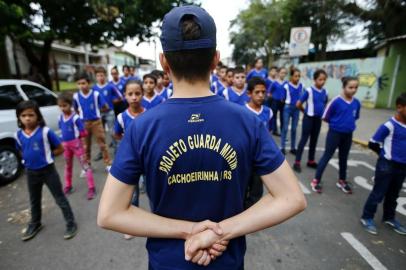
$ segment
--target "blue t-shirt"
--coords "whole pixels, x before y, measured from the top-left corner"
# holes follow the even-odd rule
[[[259,112],[253,109],[247,104],[245,104],[245,107],[256,115],[265,126],[268,129],[266,130],[270,130],[270,120],[272,119],[273,115],[273,114],[272,110],[268,107],[263,105],[262,104],[261,109]]]
[[[269,96],[271,89],[272,84],[276,81],[269,79],[271,78],[266,78],[265,83],[267,96],[268,94]]]
[[[90,90],[88,94],[84,94],[80,91],[76,92],[73,96],[73,103],[75,110],[79,112],[80,118],[84,121],[89,121],[96,120],[100,119],[100,109],[107,104],[102,95],[98,91]]]
[[[118,82],[111,81],[108,83],[120,91],[121,95],[124,96],[125,87],[125,83],[124,81],[120,79]]]
[[[129,111],[129,109],[128,109],[123,112],[117,115],[114,126],[114,133],[122,135],[129,126],[131,123],[134,118],[135,120],[135,116],[132,115]],[[145,111],[145,107],[143,111],[144,113]]]
[[[286,93],[285,86],[287,83],[288,82],[284,81],[281,83],[278,81],[274,81],[274,82],[271,86],[270,91],[273,100],[283,101],[286,97]]]
[[[16,142],[16,146],[18,150],[22,152],[22,161],[25,167],[30,170],[38,170],[47,166],[54,163],[54,159],[53,155],[52,150],[58,147],[61,143],[58,137],[52,130],[45,126],[43,127],[37,127],[30,135],[26,134],[23,130],[19,129],[15,134]]]
[[[305,113],[307,115],[313,117],[313,116],[321,118],[323,114],[328,98],[326,90],[324,88],[320,90],[314,87],[310,87],[306,88],[303,94],[300,99],[301,103],[302,103],[306,102]]]
[[[164,88],[159,94],[156,90],[155,93],[160,96],[165,100],[169,99],[172,95],[173,93],[172,89],[169,88],[169,87],[165,87],[167,88]]]
[[[264,68],[263,68],[260,70],[252,69],[247,75],[246,79],[247,83],[251,78],[256,77],[260,77],[265,80],[268,76],[268,71]]]
[[[212,74],[211,77],[211,83],[215,82],[219,80],[218,76],[216,74]]]
[[[225,89],[224,90],[221,94],[226,100],[233,102],[240,105],[245,105],[250,99],[247,93],[247,90],[245,89],[244,88],[243,92],[239,93],[234,90],[233,87],[229,87]]]
[[[59,128],[61,131],[61,135],[62,141],[66,142],[69,141],[79,138],[80,132],[84,131],[84,126],[80,118],[77,114],[73,113],[72,113],[70,117],[67,119],[65,119],[63,114],[60,115],[58,124]]]
[[[161,105],[137,117],[126,131],[110,172],[114,177],[123,182],[132,185],[137,183],[140,175],[145,175],[147,192],[150,202],[152,212],[160,216],[197,222],[207,219],[217,222],[236,215],[244,211],[244,200],[247,185],[253,168],[259,176],[274,172],[283,162],[284,158],[263,124],[258,118],[243,107],[227,101],[216,95],[198,98],[172,98]],[[184,240],[149,238],[147,242],[149,261],[153,269],[203,269],[199,266],[184,260]],[[246,247],[244,236],[230,241],[226,251],[205,269],[234,270],[242,266]]]
[[[107,103],[110,109],[114,109],[114,105],[113,101],[117,99],[121,100],[124,98],[123,97],[119,90],[111,84],[109,83],[105,83],[107,84],[101,85],[95,84],[92,88],[92,90],[97,91],[101,94],[103,95],[104,99]]]
[[[299,100],[303,93],[303,86],[300,82],[298,85],[293,85],[293,84],[289,82],[284,85],[285,91],[285,104],[290,104],[288,105],[296,106],[297,101]]]
[[[218,95],[222,95],[222,92],[228,87],[226,86],[219,80],[218,80],[213,83],[212,82],[211,88],[210,88],[212,92]]]
[[[159,95],[158,95],[155,93],[153,97],[150,99],[149,99],[144,95],[141,102],[142,107],[143,107],[147,110],[149,110],[158,105],[164,102],[165,100],[164,98]]]
[[[323,120],[329,123],[329,128],[335,131],[345,133],[352,133],[356,128],[356,122],[359,118],[361,105],[358,99],[353,98],[351,102],[347,101],[340,95],[331,100],[328,105],[327,105],[323,115]]]
[[[370,141],[380,143],[383,145],[381,152],[381,156],[385,157],[388,160],[392,160],[399,163],[406,164],[406,125],[398,121],[393,117],[385,123],[380,126]]]

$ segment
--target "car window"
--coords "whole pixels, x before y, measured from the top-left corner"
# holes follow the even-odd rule
[[[32,85],[24,85],[24,84],[20,86],[24,92],[30,100],[34,100],[38,103],[39,107],[56,105],[57,101],[55,97],[50,93],[39,87]]]
[[[0,87],[0,110],[13,109],[15,109],[18,103],[22,101],[23,99],[19,92],[18,91],[15,85],[3,85],[1,86]]]

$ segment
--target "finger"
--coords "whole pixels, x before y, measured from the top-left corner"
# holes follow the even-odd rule
[[[219,244],[223,245],[224,246],[228,246],[229,242],[228,240],[222,240]]]
[[[208,255],[207,251],[203,251],[203,255],[202,256],[198,262],[198,265],[203,265],[203,264],[206,260],[208,256]]]
[[[221,235],[223,232],[219,224],[211,221],[205,221],[205,225],[207,229],[210,229],[216,233],[216,234]]]
[[[208,253],[208,255],[204,263],[202,264],[205,266],[209,265],[211,261],[211,257]]]
[[[217,257],[221,256],[222,254],[222,252],[220,252],[214,249],[210,249],[209,254],[210,252],[210,255]]]
[[[197,241],[195,241],[191,240],[186,250],[186,255],[185,257],[187,261],[188,259],[186,258],[189,258],[189,260],[194,257],[199,249],[199,246]]]
[[[203,255],[203,251],[201,250],[200,249],[194,257],[193,257],[192,261],[193,263],[197,263],[201,258]]]
[[[225,251],[227,247],[223,245],[218,244],[214,244],[212,247],[212,249],[214,249],[218,251],[223,252]]]

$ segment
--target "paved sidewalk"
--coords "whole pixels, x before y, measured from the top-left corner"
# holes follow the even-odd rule
[[[373,135],[379,126],[386,121],[392,116],[394,115],[395,111],[386,109],[372,109],[362,108],[361,111],[360,118],[357,122],[357,128],[353,135],[353,142],[363,145],[367,145],[368,141]]]

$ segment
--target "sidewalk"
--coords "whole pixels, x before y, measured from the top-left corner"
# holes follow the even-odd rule
[[[360,118],[357,122],[357,128],[353,135],[353,141],[364,146],[367,146],[369,140],[373,135],[379,126],[383,123],[387,121],[390,117],[394,115],[395,111],[386,109],[373,109],[361,108]]]

